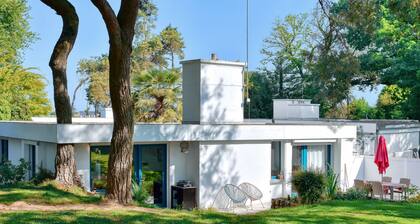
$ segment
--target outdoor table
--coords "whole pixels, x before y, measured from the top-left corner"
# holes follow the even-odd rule
[[[391,200],[395,199],[394,198],[394,188],[402,188],[404,192],[405,191],[406,185],[404,184],[396,183],[386,182],[382,182],[382,186],[389,188],[389,189],[391,193]]]

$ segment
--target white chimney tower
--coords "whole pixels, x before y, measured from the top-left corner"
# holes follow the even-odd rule
[[[183,95],[183,123],[190,124],[213,123],[238,123],[243,122],[244,118],[243,111],[243,76],[245,63],[239,62],[222,61],[217,59],[216,55],[212,54],[212,60],[204,60],[200,59],[194,60],[182,61]]]

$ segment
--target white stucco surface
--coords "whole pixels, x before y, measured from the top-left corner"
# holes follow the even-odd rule
[[[390,156],[389,161],[390,167],[385,171],[387,172],[383,175],[392,177],[392,182],[398,183],[400,178],[410,178],[412,184],[417,185],[415,186],[420,186],[420,173],[419,175],[420,167],[420,159],[398,158],[391,158]],[[364,169],[365,173],[364,180],[372,180],[381,181],[381,176],[378,171],[376,164],[374,162],[374,156],[364,156]]]
[[[227,142],[220,144],[206,142],[202,142],[200,146],[200,192],[199,203],[201,208],[206,208],[211,206],[218,192],[227,184],[231,184],[238,185],[244,182],[248,182],[254,185],[260,189],[264,196],[262,200],[264,203],[271,202],[271,189],[270,185],[271,171],[271,142]]]
[[[86,190],[90,189],[90,148],[89,144],[75,144],[75,156],[77,172],[81,177],[82,183]]]

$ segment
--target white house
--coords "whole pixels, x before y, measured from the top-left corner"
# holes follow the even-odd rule
[[[197,188],[196,199],[200,208],[210,207],[221,188],[227,184],[252,183],[263,192],[263,203],[270,204],[272,198],[290,195],[292,191],[290,180],[295,170],[310,169],[324,170],[331,166],[340,176],[341,188],[351,187],[354,179],[364,175],[361,164],[365,162],[357,152],[357,141],[358,125],[348,121],[327,121],[319,120],[319,107],[306,100],[274,100],[274,120],[243,120],[243,78],[244,63],[215,60],[192,60],[182,62],[183,68],[183,124],[136,124],[134,135],[134,176],[153,192],[154,203],[163,206],[169,206],[171,201],[170,188],[181,180],[189,180]],[[28,122],[0,122],[1,155],[14,163],[23,158],[31,163],[30,177],[41,167],[54,170],[54,163],[56,144],[70,143],[75,145],[77,168],[87,190],[99,190],[104,188],[110,139],[112,134],[112,119],[102,118],[82,118],[74,119],[74,124],[58,125],[50,118],[38,118]]]

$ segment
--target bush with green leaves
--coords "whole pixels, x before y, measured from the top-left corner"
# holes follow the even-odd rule
[[[32,180],[35,184],[39,184],[44,182],[48,180],[53,180],[55,177],[54,173],[51,171],[41,166],[38,169],[38,171]]]
[[[320,201],[325,189],[325,178],[323,174],[315,171],[301,171],[297,173],[292,177],[292,183],[297,192],[302,204],[312,204]]]
[[[140,205],[145,205],[146,200],[150,197],[150,195],[147,190],[146,190],[144,186],[143,187],[139,185],[135,179],[133,177],[132,182],[132,187],[133,197],[134,201],[138,203]]]
[[[20,159],[19,163],[18,165],[14,165],[9,161],[3,161],[0,165],[0,185],[6,185],[15,184],[24,180],[30,164],[23,159]]]
[[[341,192],[336,195],[335,199],[342,200],[364,200],[369,199],[367,190],[362,190],[355,188],[350,188],[345,192]]]
[[[328,168],[325,176],[326,186],[325,190],[325,194],[328,199],[334,199],[336,196],[339,189],[338,185],[339,175],[334,172],[332,168]]]

